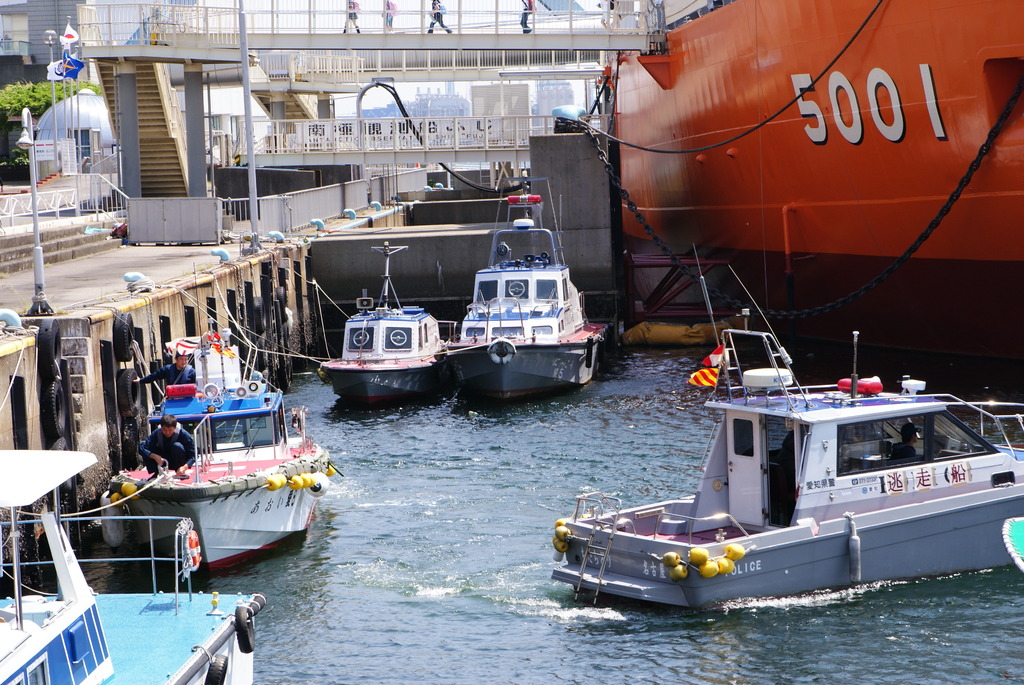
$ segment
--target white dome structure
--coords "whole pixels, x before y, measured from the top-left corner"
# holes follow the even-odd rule
[[[46,111],[39,119],[37,126],[36,139],[42,141],[52,140],[54,136],[54,120],[56,120],[57,137],[76,137],[67,131],[82,131],[81,140],[89,141],[88,130],[100,130],[100,144],[105,149],[110,149],[115,142],[105,101],[102,96],[87,88],[83,88],[75,95],[57,102],[55,106]]]

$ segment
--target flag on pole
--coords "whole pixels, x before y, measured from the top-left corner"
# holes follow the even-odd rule
[[[69,21],[63,34],[60,38],[60,42],[66,47],[68,47],[79,40],[79,34],[73,28]]]
[[[62,67],[63,64],[62,59],[49,64],[47,68],[47,80],[54,81],[60,81],[64,79]]]
[[[688,384],[711,387],[716,387],[720,368],[724,355],[724,345],[720,343],[711,354],[704,358],[703,363],[707,368],[701,369],[691,374]]]
[[[62,59],[61,66],[57,72],[63,74],[62,79],[77,79],[80,72],[85,65],[83,61],[77,59],[65,51]]]
[[[717,367],[721,365],[722,360],[724,353],[724,344],[719,344],[711,354],[704,358],[703,363],[705,366],[712,367]]]
[[[717,384],[719,369],[716,367],[700,369],[691,375],[688,383],[699,386],[715,387]]]

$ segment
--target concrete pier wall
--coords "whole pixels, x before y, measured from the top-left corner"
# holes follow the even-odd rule
[[[388,243],[409,246],[409,250],[396,255],[391,262],[391,275],[402,305],[421,305],[440,320],[460,320],[471,298],[475,272],[487,263],[493,230],[506,227],[509,216],[507,200],[490,197],[482,200],[478,191],[436,190],[404,195],[407,200],[416,200],[407,210],[408,226],[351,229],[316,239],[312,247],[312,273],[329,298],[348,315],[355,314],[354,302],[364,288],[374,299],[380,294],[383,258],[370,248]],[[612,225],[608,178],[596,153],[583,134],[558,134],[531,138],[532,182],[529,191],[544,197],[543,227],[560,229],[565,258],[576,286],[586,295],[587,316],[596,320],[616,320],[619,307],[619,290],[616,279],[617,244]],[[344,317],[325,309],[324,318],[329,337],[336,337],[344,327]]]
[[[202,335],[213,324],[217,331],[229,328],[243,358],[252,361],[275,387],[288,388],[295,363],[321,337],[312,333],[320,327],[310,302],[308,246],[302,243],[284,243],[270,246],[256,254],[196,270],[184,261],[179,265],[184,275],[155,284],[151,291],[120,294],[60,309],[51,317],[21,318],[21,328],[6,326],[0,334],[0,449],[78,449],[94,453],[100,462],[77,481],[75,491],[67,493],[69,506],[92,502],[106,487],[112,472],[137,465],[137,443],[150,433],[145,418],[162,396],[156,387],[132,382],[171,360],[165,356],[166,343],[179,337]],[[110,264],[96,259],[80,261],[81,270],[95,269],[94,279],[116,282],[121,276]],[[194,364],[201,379],[201,363]],[[174,260],[172,249],[165,259]]]

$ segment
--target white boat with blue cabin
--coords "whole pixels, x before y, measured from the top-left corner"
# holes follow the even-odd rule
[[[170,413],[195,440],[197,460],[182,478],[165,471],[153,477],[143,467],[122,471],[112,477],[106,501],[124,499],[131,513],[141,516],[186,516],[193,520],[199,539],[202,565],[210,569],[232,565],[281,543],[287,537],[309,529],[317,500],[329,490],[335,469],[326,450],[306,434],[306,407],[285,408],[283,392],[271,386],[258,370],[245,374],[237,346],[230,344],[230,331],[210,331],[198,338],[180,338],[167,344],[171,351],[190,350],[198,361],[201,387],[191,383],[166,386],[164,399],[148,416],[148,431],[158,430],[162,416]],[[153,527],[154,542],[163,552],[173,550],[175,527],[165,522]],[[148,527],[139,533],[149,535]]]
[[[450,379],[445,356],[446,342],[441,333],[440,322],[420,307],[401,306],[390,275],[390,255],[405,250],[408,246],[390,246],[386,241],[384,246],[371,248],[385,256],[384,282],[377,304],[363,290],[363,296],[356,300],[357,313],[345,323],[342,357],[325,362],[320,367],[321,378],[331,383],[334,391],[343,401],[372,406],[432,395],[444,389]]]
[[[525,210],[529,216],[514,219],[510,227],[493,233],[488,266],[476,272],[473,299],[461,324],[459,337],[449,344],[449,361],[461,386],[475,393],[499,399],[524,398],[583,386],[591,381],[598,367],[600,349],[608,325],[589,322],[585,315],[583,297],[572,282],[557,234],[536,224],[544,209],[541,195],[524,194],[507,197],[510,215],[515,208]]]
[[[1024,456],[1020,405],[968,402],[949,395],[924,395],[925,382],[904,377],[898,393],[884,392],[880,381],[855,376],[828,387],[802,387],[795,379],[787,353],[769,333],[729,330],[724,333],[724,371],[708,407],[719,415],[696,494],[631,507],[600,491],[580,494],[570,515],[556,522],[554,544],[559,565],[552,578],[573,585],[578,594],[607,595],[687,607],[706,607],[736,599],[782,596],[872,582],[945,575],[1006,565],[1010,561],[1003,543],[1002,529],[1005,519],[1024,516]],[[741,365],[740,354],[750,358],[753,352],[761,364]]]
[[[266,604],[262,595],[241,595],[226,612],[218,606],[228,599],[178,593],[178,564],[175,556],[175,590],[167,594],[156,592],[155,574],[152,594],[94,594],[56,514],[45,510],[30,522],[18,510],[28,508],[97,461],[89,452],[21,450],[0,452],[0,507],[10,510],[10,521],[2,523],[5,541],[0,567],[13,581],[13,596],[0,600],[0,685],[100,685],[110,683],[137,685],[247,685],[253,683],[254,615]],[[21,540],[38,532],[31,529],[40,525],[51,561],[30,563],[42,566],[44,579],[52,575],[56,592],[41,595],[48,587],[28,589],[22,582],[29,564],[23,559]],[[186,519],[181,522],[183,532],[192,526]]]

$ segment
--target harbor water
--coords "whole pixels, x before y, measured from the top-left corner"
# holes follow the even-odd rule
[[[1024,682],[1024,653],[1018,648],[1024,628],[1024,575],[1013,566],[948,577],[878,584],[788,598],[741,601],[699,612],[607,599],[576,601],[571,586],[551,581],[553,521],[572,512],[575,494],[597,490],[633,505],[692,492],[714,422],[702,407],[709,391],[685,384],[707,350],[628,350],[609,362],[598,379],[580,392],[507,406],[450,393],[433,401],[364,412],[336,404],[333,392],[312,373],[299,374],[285,401],[310,407],[310,432],[325,446],[344,475],[320,501],[312,528],[277,549],[231,570],[194,576],[195,587],[206,592],[265,592],[270,602],[257,618],[255,682],[265,685],[395,683],[782,683],[987,683]],[[951,392],[969,399],[1019,400],[1023,369],[980,368],[975,360],[861,351],[858,371],[862,377],[879,374],[890,390],[904,372],[929,382],[928,391]],[[834,348],[814,355],[795,354],[794,370],[801,382],[824,382],[850,375],[849,351]]]

